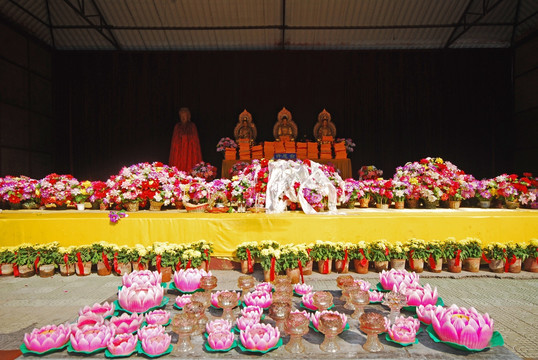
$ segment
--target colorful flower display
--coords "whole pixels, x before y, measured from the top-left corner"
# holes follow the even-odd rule
[[[33,329],[31,333],[25,333],[23,342],[28,350],[41,353],[41,352],[45,352],[51,349],[61,347],[66,344],[69,340],[71,332],[71,327],[67,324],[63,325],[47,325],[38,329]]]
[[[244,347],[250,350],[257,350],[264,351],[269,349],[275,346],[280,338],[280,334],[279,329],[267,324],[258,323],[240,332],[240,340]]]

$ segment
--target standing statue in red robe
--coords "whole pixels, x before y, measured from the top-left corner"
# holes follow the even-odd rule
[[[189,109],[184,107],[179,110],[180,122],[175,125],[171,143],[171,146],[169,160],[169,165],[174,166],[179,170],[189,172],[194,165],[202,161],[201,149],[196,125],[191,120],[191,114]]]

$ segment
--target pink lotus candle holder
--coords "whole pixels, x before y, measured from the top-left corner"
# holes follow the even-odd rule
[[[306,313],[300,312],[293,312],[295,313],[290,313],[285,323],[285,333],[290,334],[290,339],[288,343],[285,348],[288,352],[293,353],[302,353],[305,351],[305,347],[302,341],[302,337],[309,331],[308,323],[309,325],[309,317]]]
[[[364,312],[364,307],[370,303],[369,291],[355,289],[349,292],[349,297],[351,301],[354,306],[355,310],[351,317],[355,319],[359,320]]]
[[[187,313],[183,312],[174,316],[172,323],[172,328],[175,333],[178,334],[178,341],[175,347],[175,351],[180,355],[187,352],[190,352],[193,348],[190,337],[197,325],[196,320],[196,316],[192,313]]]
[[[272,305],[270,307],[269,311],[269,315],[276,323],[276,325],[282,335],[285,333],[284,326],[285,322],[289,315],[291,310],[291,305],[289,301],[281,302],[277,302],[273,301]]]
[[[171,312],[160,309],[158,309],[153,311],[146,314],[145,318],[148,325],[163,325],[167,324],[170,320],[170,313]]]
[[[175,303],[178,307],[182,308],[187,304],[191,302],[192,294],[184,294],[186,295],[178,296],[176,298]]]
[[[58,348],[64,346],[69,340],[71,332],[71,328],[69,324],[64,324],[60,325],[48,325],[38,329],[36,328],[29,333],[25,333],[23,342],[28,350],[41,353],[54,348]]]
[[[388,318],[393,323],[396,317],[400,316],[400,309],[405,306],[406,306],[407,302],[407,298],[405,294],[399,292],[391,291],[389,293],[385,293],[384,298],[382,304],[387,306],[391,309]]]
[[[384,346],[379,342],[378,335],[379,334],[385,331],[385,318],[381,314],[374,312],[368,312],[361,315],[360,322],[360,330],[367,334],[367,340],[363,345],[363,349],[369,352],[379,352],[384,350]]]
[[[314,293],[313,294],[313,304],[319,311],[323,311],[326,310],[333,305],[333,298],[332,294],[326,291],[318,291]]]
[[[232,327],[232,323],[230,321],[221,319],[216,319],[211,321],[206,324],[206,332],[209,334],[213,333],[211,332],[224,331],[231,332]]]
[[[343,322],[341,317],[339,314],[329,313],[323,313],[319,319],[319,331],[325,335],[325,339],[320,345],[320,350],[327,352],[334,353],[338,352],[340,348],[336,341],[336,336],[342,332],[343,328]]]
[[[135,351],[137,344],[138,340],[138,336],[128,333],[120,334],[113,337],[109,340],[107,344],[107,348],[110,353],[115,356],[127,356]]]
[[[238,298],[237,293],[228,291],[222,291],[218,296],[218,306],[223,309],[222,319],[231,321],[232,322],[236,319],[233,313],[233,309],[237,304]]]

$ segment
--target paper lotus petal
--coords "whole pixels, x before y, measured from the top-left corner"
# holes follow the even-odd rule
[[[257,284],[255,287],[255,291],[272,292],[273,286],[270,282],[264,282]]]
[[[258,306],[245,306],[241,311],[241,315],[244,316],[251,316],[254,314],[261,319],[263,312],[263,308],[262,308]]]
[[[138,338],[139,336],[128,333],[123,334],[119,334],[114,337],[110,338],[107,344],[107,348],[110,353],[117,356],[123,355],[127,355],[131,353],[136,349]]]
[[[433,305],[429,304],[430,305],[419,305],[416,309],[416,313],[419,320],[426,324],[430,324],[432,323],[432,319],[435,315],[435,314],[444,309],[442,306]]]
[[[150,312],[146,314],[145,318],[148,325],[164,325],[168,323],[170,319],[170,313],[171,312],[159,309]]]
[[[209,335],[210,334],[214,332],[231,332],[232,324],[233,323],[228,320],[222,319],[216,319],[206,324],[206,331]]]
[[[23,342],[29,350],[36,352],[44,352],[54,348],[60,347],[66,344],[69,340],[71,332],[71,328],[69,324],[64,324],[60,325],[47,325],[38,329],[37,328],[33,329],[31,333],[25,333]]]
[[[94,314],[101,317],[105,318],[113,315],[115,310],[115,306],[114,303],[110,303],[106,302],[102,304],[96,303],[92,306],[86,306],[80,310],[79,311],[79,316],[91,314]]]
[[[304,295],[313,291],[313,286],[305,284],[301,284],[299,283],[294,285],[294,290],[297,294],[302,295]]]
[[[248,327],[253,325],[259,323],[261,318],[254,316],[243,316],[236,319],[236,325],[239,330],[244,330]]]
[[[148,325],[143,327],[138,330],[138,336],[140,340],[151,337],[157,336],[157,335],[165,333],[165,330],[164,326],[160,325]]]
[[[375,291],[371,291],[369,292],[370,302],[379,302],[383,300],[384,293],[383,292]]]
[[[300,313],[307,317],[309,319],[310,319],[310,315],[307,311],[303,310],[302,311],[300,310],[294,310],[289,313],[291,314],[296,313]]]
[[[234,336],[232,332],[228,331],[216,331],[209,334],[208,339],[208,343],[211,348],[215,350],[223,350],[227,349],[231,347],[234,341]]]
[[[134,284],[129,287],[124,287],[118,291],[118,301],[121,307],[131,312],[143,313],[153,307],[160,305],[163,299],[164,293],[164,289],[159,285],[152,286],[150,285],[142,285]]]
[[[163,333],[158,335],[142,339],[141,344],[143,349],[147,354],[154,355],[158,355],[163,353],[169,348],[171,341],[171,336],[165,333]]]
[[[191,302],[191,299],[192,295],[190,294],[184,294],[186,295],[178,296],[176,298],[175,303],[178,307],[182,308],[187,304]]]
[[[120,316],[112,317],[109,322],[109,326],[114,330],[115,334],[133,333],[138,330],[144,321],[144,316],[136,313],[130,314],[124,313]]]
[[[410,288],[404,289],[403,292],[407,297],[407,306],[431,305],[436,305],[438,298],[437,288],[436,287],[432,290],[429,284],[427,284],[422,288],[413,288],[415,289]]]
[[[237,299],[239,302],[240,297],[240,293],[235,291],[229,290],[225,290],[221,291],[216,291],[212,293],[211,294],[211,303],[214,307],[219,308],[221,307],[218,304],[218,295],[223,292],[231,292],[236,294],[237,295]]]
[[[278,329],[268,324],[259,323],[240,331],[240,340],[244,347],[250,350],[257,350],[264,351],[275,346],[280,338],[280,333]]]
[[[77,329],[74,334],[71,334],[70,339],[71,345],[74,350],[81,352],[91,352],[102,348],[106,348],[109,340],[114,336],[114,331],[109,327],[105,325],[96,325],[92,327],[88,326],[83,329]]]
[[[385,290],[392,290],[395,284],[399,288],[403,283],[407,287],[411,288],[419,286],[419,275],[414,272],[409,272],[406,270],[400,270],[392,269],[388,271],[383,270],[380,274],[380,282],[382,286]]]
[[[465,346],[471,349],[482,349],[488,346],[493,334],[493,327],[494,323],[487,313],[483,314],[478,313],[474,308],[467,309],[454,305],[436,313],[432,320],[432,325],[436,333],[441,340],[454,343]]]
[[[371,285],[368,281],[357,279],[359,280],[354,280],[354,284],[355,284],[359,285],[361,290],[364,291],[369,291]]]
[[[174,273],[174,283],[179,290],[183,292],[193,292],[200,288],[200,281],[203,276],[212,276],[211,272],[207,272],[202,269],[188,268],[190,269],[181,269]]]
[[[133,284],[144,285],[150,285],[154,286],[162,284],[162,274],[157,271],[142,270],[140,271],[132,271],[134,272],[124,274],[122,278],[122,282],[123,286],[128,287],[132,286]]]
[[[301,300],[304,306],[309,309],[315,311],[317,310],[317,308],[313,303],[313,293],[308,293],[303,296]]]
[[[344,329],[347,323],[347,318],[346,314],[337,312],[338,311],[332,311],[326,310],[321,312],[319,311],[315,311],[317,312],[311,314],[310,317],[312,324],[315,328],[319,330],[318,328],[320,316],[326,313],[328,313],[338,315],[342,318],[342,329]]]
[[[254,291],[252,292],[246,293],[244,296],[244,301],[247,306],[258,306],[262,308],[266,308],[270,306],[272,302],[272,292]]]

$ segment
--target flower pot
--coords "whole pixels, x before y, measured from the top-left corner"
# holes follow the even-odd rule
[[[161,271],[160,272],[162,276],[162,281],[163,283],[168,282],[170,282],[172,278],[172,267],[170,266],[163,267],[165,266],[161,267]]]
[[[11,263],[5,263],[1,264],[1,275],[4,276],[12,276],[13,274],[13,264]]]
[[[348,273],[349,269],[349,259],[348,261],[340,260],[335,260],[335,271],[338,273]]]
[[[355,203],[357,202],[353,201],[349,201],[346,205],[348,209],[354,209],[355,207]]]
[[[377,203],[376,206],[376,208],[383,209],[387,209],[389,208],[389,204],[379,203]]]
[[[22,208],[25,209],[38,209],[38,206],[36,202],[31,200],[30,201],[26,201],[22,202]]]
[[[19,275],[20,277],[25,278],[30,277],[35,275],[35,272],[33,266],[23,265],[21,265],[18,267],[19,271]]]
[[[123,276],[125,274],[129,274],[133,269],[130,261],[126,263],[118,263],[117,266],[117,270],[119,271],[114,270],[115,275]]]
[[[18,210],[22,209],[22,203],[20,202],[18,203],[10,203],[10,209],[13,210]]]
[[[108,209],[108,205],[104,203],[101,202],[99,205],[99,210],[100,210],[104,211]]]
[[[140,262],[136,261],[132,261],[131,264],[134,271],[148,270],[149,268],[149,264],[146,260],[146,262],[142,261]]]
[[[428,261],[428,265],[430,269],[431,272],[436,273],[440,273],[442,270],[443,260],[444,259],[440,258],[436,261],[434,261],[433,268],[430,261]]]
[[[523,264],[523,268],[525,271],[534,272],[538,272],[538,258],[532,257],[530,257],[526,259]]]
[[[316,263],[318,263],[318,269],[319,273],[324,274],[330,274],[332,270],[332,259],[329,259],[325,260],[320,260]]]
[[[54,275],[55,269],[55,264],[44,264],[39,266],[39,276],[43,278],[51,277]]]
[[[414,209],[418,208],[419,203],[419,199],[409,198],[411,199],[406,199],[407,207],[410,208]]]
[[[508,209],[515,209],[519,208],[519,202],[517,201],[511,201],[505,200],[505,207]]]
[[[489,268],[491,272],[496,273],[503,273],[504,271],[504,261],[503,259],[499,260],[495,259],[491,259],[491,261],[489,264]]]
[[[183,201],[177,200],[175,202],[175,208],[179,210],[182,209],[184,209],[184,206],[182,202]]]
[[[478,202],[480,208],[490,208],[491,204],[491,201],[489,200],[479,200],[479,204]]]
[[[75,266],[75,268],[77,276],[87,276],[91,274],[91,269],[92,265],[91,261],[87,261],[82,263],[82,272],[81,270],[77,263]]]
[[[248,260],[240,260],[241,268],[241,272],[244,274],[248,274],[253,272],[249,271]],[[254,265],[254,261],[252,261],[252,265]]]
[[[76,204],[77,209],[78,211],[82,211],[85,210],[85,204],[83,203],[81,204]]]
[[[413,271],[417,273],[422,273],[424,268],[424,260],[422,259],[413,259],[411,260],[413,261],[409,260],[409,265],[410,271]]]
[[[448,203],[450,209],[459,209],[461,204],[461,200],[449,200]]]
[[[355,271],[360,274],[366,274],[368,273],[369,261],[367,260],[361,264],[361,261],[363,260],[358,259],[354,259],[353,262]]]
[[[388,266],[389,262],[387,261],[374,261],[374,267],[375,271],[379,273],[383,271],[384,270],[388,270]]]
[[[209,261],[203,260],[199,266],[198,265],[197,269],[206,271],[207,273],[209,270]]]
[[[396,201],[394,205],[394,208],[397,209],[404,209],[405,205],[405,202],[403,201]]]
[[[463,269],[470,272],[479,272],[481,258],[467,258],[463,260]]]
[[[369,203],[370,199],[368,198],[360,198],[359,201],[359,207],[362,208],[368,208]]]
[[[109,261],[109,265],[108,269],[103,261],[98,261],[97,266],[97,274],[100,276],[106,276],[111,274],[112,270],[112,266]]]
[[[194,204],[185,203],[184,205],[187,212],[196,213],[202,213],[206,211],[209,205],[208,203],[193,205]]]
[[[522,262],[520,258],[517,258],[514,263],[509,265],[509,272],[512,273],[519,273],[521,272]]]
[[[128,212],[134,212],[139,211],[139,203],[137,202],[126,202],[124,206]]]
[[[160,211],[162,207],[164,204],[164,202],[161,202],[150,200],[150,206],[149,210],[152,211]]]
[[[313,260],[311,259],[306,262],[306,263],[303,267],[303,275],[312,275],[313,271]]]
[[[300,272],[299,268],[294,268],[292,269],[286,269],[286,275],[289,277],[292,284],[296,284],[300,282]]]
[[[67,276],[74,275],[75,273],[75,264],[68,264],[66,267],[65,263],[59,265],[59,268],[61,276]]]
[[[406,263],[406,259],[391,259],[390,261],[390,265],[391,269],[402,270],[406,269],[405,268]]]
[[[431,201],[427,200],[429,199],[422,198],[422,200],[424,208],[429,209],[435,209],[437,208],[439,204],[439,200]]]
[[[454,258],[452,259],[447,259],[447,267],[449,272],[456,273],[460,273],[462,269],[462,262],[460,258],[457,266],[456,263],[456,259]]]
[[[263,270],[264,280],[266,282],[270,282],[272,281],[271,276],[270,277],[271,271],[269,270]],[[274,275],[276,278],[276,271]],[[274,278],[273,279],[274,281]]]

